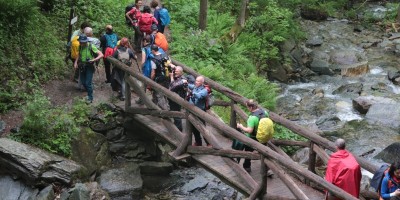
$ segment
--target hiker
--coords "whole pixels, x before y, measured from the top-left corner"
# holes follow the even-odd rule
[[[80,45],[79,50],[79,54],[77,59],[75,59],[74,67],[76,70],[79,69],[80,75],[80,80],[83,85],[85,88],[88,94],[88,100],[87,98],[88,103],[92,103],[93,99],[93,88],[92,83],[93,75],[95,71],[94,63],[102,58],[103,56],[102,52],[97,49],[94,45],[89,43],[87,36],[83,35],[82,34],[79,38]],[[95,57],[94,53],[98,55]]]
[[[116,50],[112,56],[125,64],[130,67],[133,59],[136,59],[134,54],[132,50],[130,49],[130,45],[128,40],[129,39],[125,37],[120,40],[120,41],[119,45],[118,45]],[[125,80],[124,75],[125,77],[125,73],[123,70],[116,67],[113,67],[112,74],[112,80],[113,78],[112,87],[113,85],[113,81],[117,86],[116,90],[119,91],[119,96],[118,98],[122,101],[126,100],[125,99]]]
[[[83,22],[80,27],[80,29],[74,31],[71,36],[71,40],[77,36],[79,37],[80,35],[84,34],[84,29],[87,27],[91,27],[91,24],[88,22]]]
[[[151,25],[154,24],[158,24],[158,22],[151,13],[151,10],[149,6],[144,6],[141,16],[139,19],[138,24],[140,32],[141,32],[144,34],[149,35],[153,32],[151,30]]]
[[[125,14],[127,19],[130,21],[130,26],[131,24],[133,28],[135,33],[134,34],[134,43],[135,49],[133,49],[137,52],[140,52],[142,36],[141,38],[141,34],[138,25],[138,20],[141,16],[141,13],[140,8],[142,5],[142,0],[135,0],[135,6]]]
[[[151,45],[152,58],[151,59],[151,74],[150,78],[154,81],[168,89],[168,86],[169,80],[167,80],[166,73],[162,59],[165,54],[164,52],[164,54],[159,51],[159,47],[155,45]],[[153,102],[157,105],[164,110],[169,110],[169,105],[168,105],[166,97],[161,93],[157,91],[153,90],[152,96],[153,98]]]
[[[102,51],[104,55],[104,60],[103,58],[105,69],[106,79],[105,83],[111,83],[111,63],[106,59],[108,56],[112,56],[114,52],[114,48],[116,47],[118,40],[118,36],[113,32],[113,28],[112,25],[107,25],[105,29],[106,32],[105,33],[100,39]]]
[[[157,28],[159,32],[164,33],[165,25],[164,27],[161,23],[160,14],[160,9],[159,4],[157,0],[153,0],[152,2],[151,0],[150,6],[153,10],[153,14],[154,16],[157,20],[158,21]]]
[[[208,93],[205,87],[204,86],[204,80],[205,82],[204,76],[198,76],[196,79],[194,84],[188,84],[188,88],[190,93],[189,99],[189,103],[194,105],[204,111],[206,111],[206,106],[205,104]],[[192,146],[202,146],[202,138],[199,131],[194,127],[191,129],[193,130],[193,134],[195,138],[195,142]],[[209,146],[210,146],[207,141],[206,139],[205,141],[208,147]]]
[[[383,200],[400,200],[400,160],[396,162],[392,163],[388,171],[385,175],[382,181],[380,195]]]
[[[87,27],[84,29],[84,33],[88,38],[89,42],[94,45],[95,45],[98,50],[101,48],[100,45],[101,43],[99,39],[94,37],[93,36],[93,31],[91,27]]]
[[[169,72],[170,78],[169,90],[177,94],[182,98],[186,98],[186,90],[188,85],[188,81],[187,80],[183,78],[183,68],[180,66],[171,65],[172,72],[170,74]],[[169,106],[171,111],[181,111],[181,107],[180,104],[178,104],[171,100],[169,100]],[[182,125],[182,119],[180,118],[174,118],[174,123],[177,128],[181,131],[183,130]]]
[[[168,42],[165,36],[165,35],[160,32],[158,32],[158,29],[156,24],[153,24],[151,27],[152,32],[151,37],[151,44],[154,44],[158,46],[164,50],[166,52],[168,49]]]
[[[251,112],[247,120],[247,127],[246,127],[240,123],[237,123],[237,129],[241,131],[245,132],[245,135],[250,138],[257,141],[256,136],[257,130],[259,123],[261,117],[264,117],[268,114],[263,109],[259,108],[256,101],[252,99],[250,99],[246,101],[246,105],[247,109]],[[251,160],[249,159],[245,159],[243,163],[243,167],[247,172],[251,172]],[[255,150],[249,146],[245,145],[244,148],[245,151],[249,151],[251,152]],[[271,176],[273,174],[271,170],[267,169],[267,176]]]
[[[74,31],[68,44],[68,45],[70,48],[70,56],[69,56],[73,64],[73,68],[74,67],[74,63],[79,53],[79,36],[83,34],[84,34],[84,29],[91,26],[90,23],[86,22],[83,22],[78,30]],[[79,80],[79,70],[74,70],[74,73],[73,78],[71,78],[74,82],[78,83],[78,87],[80,87]]]
[[[360,189],[361,173],[361,169],[358,163],[352,154],[345,149],[346,145],[344,139],[339,138],[335,141],[336,151],[335,153],[331,154],[330,158],[328,161],[326,173],[325,180],[331,183],[347,192],[353,196],[359,198]],[[330,193],[326,191],[326,200],[337,200],[338,198],[334,196]]]

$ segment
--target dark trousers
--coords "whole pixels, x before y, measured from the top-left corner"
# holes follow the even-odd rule
[[[143,34],[140,32],[139,27],[135,26],[133,27],[134,29],[134,50],[138,52],[141,51],[142,46]]]
[[[181,107],[180,105],[176,103],[171,100],[167,99],[169,100],[170,111],[181,111]],[[174,123],[177,128],[181,131],[183,130],[182,127],[182,119],[180,118],[174,118]]]
[[[251,160],[249,159],[245,159],[243,164],[243,168],[250,168],[251,166]],[[254,149],[246,145],[245,144],[244,150],[247,151],[251,152],[255,150]],[[255,138],[251,138],[251,139],[256,140]]]
[[[197,130],[192,124],[192,131],[195,138],[196,145],[198,146],[202,146],[202,138],[200,133],[199,130]],[[205,141],[207,145],[209,144],[207,140],[205,138]],[[201,119],[203,125],[204,124],[206,123],[202,120]]]
[[[107,82],[111,82],[111,63],[106,59],[104,59],[105,72],[106,76],[106,80]]]

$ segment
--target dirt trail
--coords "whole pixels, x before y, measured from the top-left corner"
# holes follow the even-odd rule
[[[80,91],[76,82],[71,81],[69,76],[63,79],[59,80],[53,80],[49,82],[42,86],[46,96],[51,100],[52,105],[57,106],[68,105],[72,105],[73,100],[76,98],[87,99],[87,91]],[[93,105],[97,105],[101,103],[107,102],[118,103],[119,101],[117,92],[112,91],[110,84],[105,83],[105,73],[104,68],[101,62],[93,77],[94,91],[93,97],[94,95]],[[13,110],[6,113],[0,115],[0,121],[4,121],[6,124],[5,130],[0,133],[1,136],[5,136],[9,134],[12,129],[20,126],[23,120],[23,113],[21,109],[17,110]],[[70,68],[67,69],[70,70],[69,75],[73,73],[72,69],[72,65],[73,64],[69,63]],[[136,54],[138,58],[139,64],[141,59],[141,54]],[[132,94],[133,100],[136,95]],[[132,67],[137,67],[135,63]]]

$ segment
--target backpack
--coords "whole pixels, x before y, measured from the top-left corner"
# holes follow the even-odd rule
[[[148,34],[151,34],[152,30],[151,32],[151,26],[153,22],[153,17],[154,19],[153,15],[152,15],[148,13],[143,13],[139,21],[139,28],[141,32],[144,32]]]
[[[263,144],[267,143],[273,136],[274,132],[274,125],[272,120],[267,116],[266,115],[266,111],[260,109],[257,113],[257,111],[251,114],[254,116],[258,117],[259,119],[258,127],[257,128],[256,137],[259,142]]]
[[[131,11],[133,7],[134,9],[135,5],[133,4],[126,6],[125,9],[124,15],[126,20],[126,24],[129,26],[132,26],[132,24],[126,15],[126,13],[130,11],[130,9]]]
[[[163,34],[159,32],[154,36],[154,43],[165,51],[169,50],[168,49],[168,42],[164,34]]]
[[[118,53],[118,60],[122,62],[128,66],[129,67],[130,67],[132,63],[131,62],[131,61],[128,49],[127,50],[127,47],[125,51],[123,51],[119,49],[117,49]]]
[[[155,64],[156,65],[155,76],[155,81],[159,83],[160,82],[164,82],[169,76],[169,69],[171,62],[170,58],[165,54],[161,54],[153,57],[152,60]]]
[[[104,58],[106,58],[113,55],[114,54],[114,50],[117,44],[118,40],[117,35],[113,33],[114,34],[105,34],[104,36],[106,40],[106,48],[104,52]]]
[[[114,48],[117,44],[118,40],[118,38],[116,34],[112,33],[113,34],[106,34],[104,35],[106,39],[106,47]]]
[[[79,35],[75,36],[73,39],[72,37],[71,44],[71,58],[75,60],[77,58],[78,58],[80,47],[79,49],[80,45],[79,41],[78,38],[79,40]]]
[[[215,99],[212,93],[212,90],[209,84],[204,84],[205,89],[207,90],[208,94],[206,98],[205,107],[206,110],[209,110],[214,103],[215,101]]]
[[[170,24],[170,16],[167,9],[165,8],[161,8],[159,12],[161,23],[161,25],[166,26],[169,24]]]
[[[386,164],[381,165],[381,166],[374,174],[371,180],[370,181],[370,186],[374,188],[376,192],[379,192],[381,188],[381,184],[384,177],[388,170],[389,170],[390,166],[390,165]]]

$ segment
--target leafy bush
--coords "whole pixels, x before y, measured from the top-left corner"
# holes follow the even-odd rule
[[[276,123],[274,125],[275,134],[274,135],[274,139],[288,140],[305,141],[307,140],[303,137],[299,135],[294,133],[290,130],[283,126]],[[301,147],[285,146],[282,148],[287,154],[291,155],[297,151]]]
[[[87,122],[90,109],[85,103],[84,101],[76,101],[71,111],[65,107],[60,107],[56,108],[52,107],[48,98],[43,95],[43,92],[35,92],[33,97],[23,108],[25,117],[23,123],[19,132],[10,135],[11,138],[17,141],[28,143],[48,151],[68,157],[71,153],[71,140],[80,132],[79,123]]]

